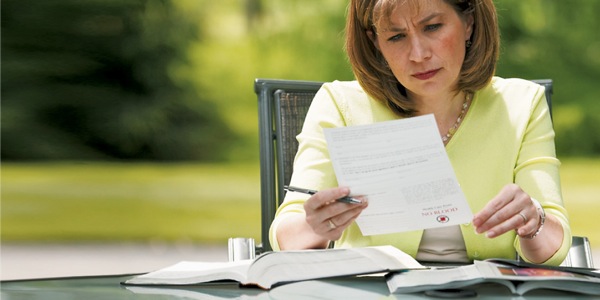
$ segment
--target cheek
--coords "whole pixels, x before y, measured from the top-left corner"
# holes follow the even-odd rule
[[[462,42],[460,38],[456,36],[449,35],[440,39],[439,49],[444,52],[444,56],[446,57],[446,60],[455,61],[461,65],[464,59],[465,51],[465,43]]]
[[[387,51],[382,51],[382,53],[387,62],[389,67],[396,77],[401,76],[406,73],[407,67],[408,59],[405,54],[405,52],[399,49],[387,49]]]
[[[390,68],[390,69],[398,81],[403,82],[407,76],[408,78],[410,74],[410,71],[406,64],[405,64],[403,59],[397,57],[395,58],[391,58],[391,60],[388,60],[388,64]]]

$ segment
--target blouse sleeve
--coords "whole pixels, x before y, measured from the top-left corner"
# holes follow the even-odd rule
[[[291,178],[290,185],[316,190],[320,190],[337,186],[337,182],[330,159],[324,135],[323,128],[329,128],[345,126],[341,105],[335,99],[341,96],[335,94],[335,89],[331,88],[330,83],[325,83],[315,96],[307,114],[301,133],[297,137],[299,144],[298,150],[294,162],[294,170]],[[271,245],[274,250],[280,249],[276,236],[277,227],[281,220],[292,214],[305,214],[303,204],[309,197],[300,193],[288,192],[282,204],[278,209],[274,220],[271,226],[269,235]]]
[[[554,140],[555,136],[547,102],[544,95],[544,88],[540,87],[535,97],[530,114],[529,122],[524,134],[516,166],[514,172],[514,181],[532,197],[540,202],[547,214],[555,215],[562,225],[564,234],[562,245],[559,250],[549,259],[544,263],[555,265],[559,265],[567,255],[572,239],[567,212],[564,207],[561,193],[559,171],[560,162],[556,157]],[[514,241],[518,254],[522,253],[518,236]]]

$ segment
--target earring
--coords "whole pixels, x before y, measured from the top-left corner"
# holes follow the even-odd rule
[[[466,40],[466,48],[470,48],[472,44],[472,41],[470,40]]]

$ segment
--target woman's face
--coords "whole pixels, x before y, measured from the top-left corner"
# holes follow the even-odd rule
[[[448,4],[442,0],[433,0],[431,1],[418,1],[417,5],[411,4],[406,1],[394,8],[388,20],[383,19],[377,26],[377,34],[369,33],[371,38],[386,60],[391,70],[399,82],[406,88],[409,97],[421,97],[442,96],[446,93],[452,93],[457,84],[466,51],[466,42],[472,33],[472,16],[462,17]]]

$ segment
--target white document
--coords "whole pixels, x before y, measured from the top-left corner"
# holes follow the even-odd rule
[[[325,129],[325,135],[333,165],[339,185],[349,187],[353,196],[363,195],[368,198],[369,205],[356,220],[363,235],[376,235],[431,228],[467,223],[471,221],[473,214],[459,185],[443,144],[433,114],[365,125]]]

